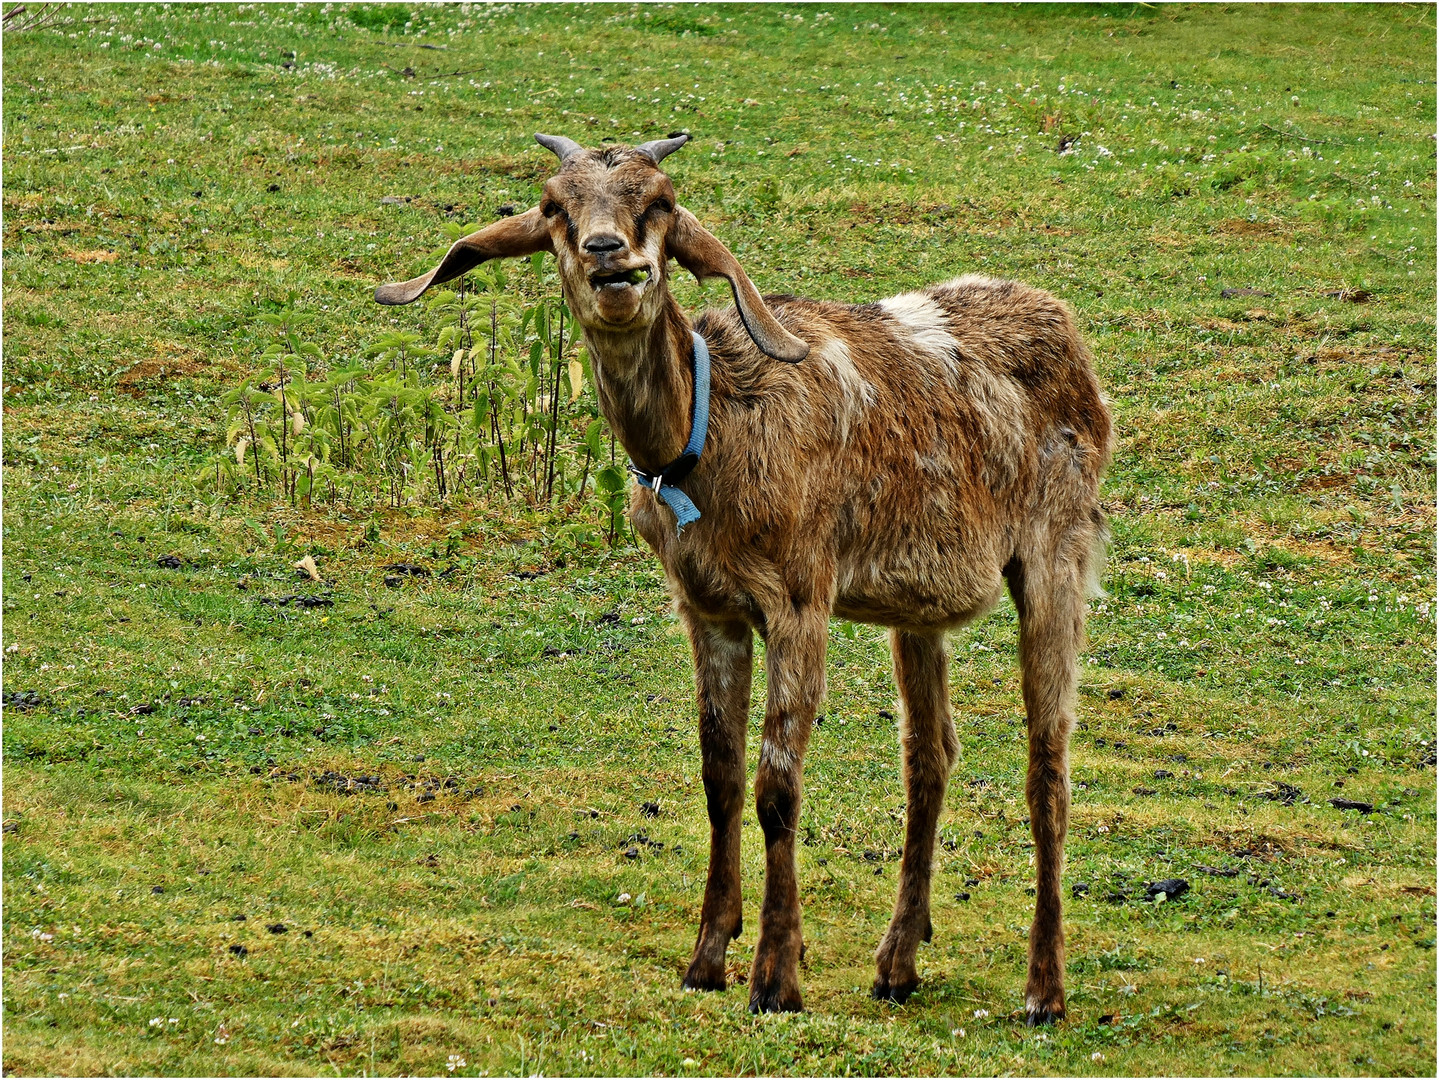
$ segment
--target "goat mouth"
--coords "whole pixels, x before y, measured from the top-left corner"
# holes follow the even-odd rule
[[[622,271],[592,274],[589,279],[592,288],[597,292],[620,293],[627,289],[642,289],[651,278],[651,270],[647,265]]]

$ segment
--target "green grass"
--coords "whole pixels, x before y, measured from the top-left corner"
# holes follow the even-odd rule
[[[1434,350],[1434,11],[1429,7],[878,7],[196,8],[69,8],[50,26],[6,36],[4,462],[4,1070],[40,1073],[1053,1073],[1428,1074],[1435,1068]],[[683,200],[729,244],[763,289],[866,301],[969,270],[1015,276],[1073,303],[1112,401],[1120,439],[1104,492],[1114,531],[1105,599],[1095,600],[1072,759],[1076,793],[1065,885],[1090,887],[1068,905],[1070,1019],[1047,1033],[1023,1028],[1021,997],[1031,874],[1011,607],[955,639],[952,683],[961,740],[935,879],[935,941],[921,950],[922,991],[898,1009],[868,999],[873,952],[894,900],[903,801],[883,635],[835,627],[826,713],[809,754],[800,859],[807,942],[806,1015],[750,1018],[743,987],[712,997],[679,992],[698,913],[707,842],[686,648],[648,554],[571,549],[552,539],[561,522],[497,505],[296,511],[279,501],[217,499],[190,479],[222,437],[219,393],[257,366],[258,314],[295,292],[328,358],[352,357],[390,327],[431,331],[424,311],[375,308],[369,290],[425,264],[448,216],[484,221],[503,203],[531,204],[553,163],[530,132],[637,141],[683,127],[697,140],[666,163]],[[747,930],[730,954],[742,974],[755,941],[763,850],[753,822],[745,846]],[[1171,904],[1136,901],[1146,881],[1180,876],[1192,889]],[[433,571],[390,589],[382,566],[400,560]],[[297,583],[292,563],[314,554],[327,586]],[[329,595],[333,606],[264,603],[297,592]],[[1332,808],[1333,796],[1373,803],[1369,816]]]

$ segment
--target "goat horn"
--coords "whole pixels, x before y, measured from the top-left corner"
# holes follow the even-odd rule
[[[684,145],[689,141],[690,136],[686,134],[680,134],[675,137],[647,142],[637,147],[636,150],[648,156],[658,165],[664,158]]]
[[[533,136],[537,143],[555,153],[563,164],[572,156],[583,152],[583,147],[571,140],[562,136],[554,136],[537,133]]]

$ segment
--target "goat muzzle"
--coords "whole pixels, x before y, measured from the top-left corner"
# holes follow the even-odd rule
[[[652,271],[648,264],[617,271],[602,270],[592,273],[589,277],[590,286],[597,291],[607,290],[620,291],[627,289],[642,290],[652,278]]]

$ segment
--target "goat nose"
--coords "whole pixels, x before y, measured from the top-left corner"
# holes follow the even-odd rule
[[[600,234],[586,239],[582,246],[588,252],[594,254],[602,254],[621,250],[626,246],[624,240],[615,234]]]

